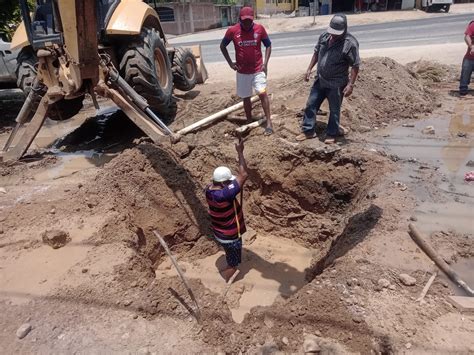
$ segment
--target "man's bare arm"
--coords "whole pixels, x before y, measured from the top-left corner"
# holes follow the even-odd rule
[[[220,47],[222,53],[228,64],[233,70],[237,71],[238,69],[238,67],[236,63],[234,63],[230,57],[229,53],[226,46],[223,42],[221,42]]]
[[[235,145],[237,153],[238,153],[239,165],[239,172],[236,178],[237,181],[241,189],[248,177],[248,170],[243,152],[244,148],[243,142],[241,141]]]
[[[318,53],[316,52],[314,52],[311,60],[307,70],[305,80],[308,81],[309,81],[311,75],[311,71],[316,64],[318,60]]]

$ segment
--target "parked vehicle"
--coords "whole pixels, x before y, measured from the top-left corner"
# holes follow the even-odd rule
[[[16,58],[18,54],[18,51],[12,51],[10,48],[10,43],[6,41],[6,39],[0,32],[0,84],[7,85],[16,86],[16,76],[15,72],[17,63]]]
[[[453,1],[451,0],[422,0],[422,9],[427,12],[433,12],[441,10],[444,10],[446,13],[450,11],[450,7],[453,3]]]

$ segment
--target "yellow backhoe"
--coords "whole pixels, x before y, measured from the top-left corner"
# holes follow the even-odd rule
[[[27,150],[47,117],[58,120],[70,118],[80,111],[86,94],[90,95],[94,104],[98,108],[97,95],[111,99],[137,126],[155,142],[164,136],[176,137],[164,123],[176,114],[176,104],[172,97],[174,87],[185,91],[193,89],[196,83],[203,83],[207,78],[207,73],[201,59],[199,49],[169,48],[157,12],[147,4],[140,0],[37,0],[35,8],[30,8],[27,0],[20,0],[21,11],[23,20],[12,39],[12,49],[21,49],[17,62],[17,72],[18,86],[28,95],[16,120],[17,124],[4,147],[1,156],[4,161],[19,159]],[[30,119],[19,139],[15,138],[20,129]]]

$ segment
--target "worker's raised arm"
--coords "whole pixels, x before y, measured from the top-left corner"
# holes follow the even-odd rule
[[[236,150],[238,154],[239,166],[239,171],[237,176],[236,179],[238,183],[241,190],[243,186],[248,177],[248,170],[243,152],[244,150],[244,146],[243,141],[239,141],[239,143],[235,144]]]

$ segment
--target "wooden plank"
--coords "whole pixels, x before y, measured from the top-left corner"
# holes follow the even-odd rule
[[[448,299],[450,302],[452,304],[462,312],[469,313],[474,313],[474,297],[458,296],[449,296]]]

